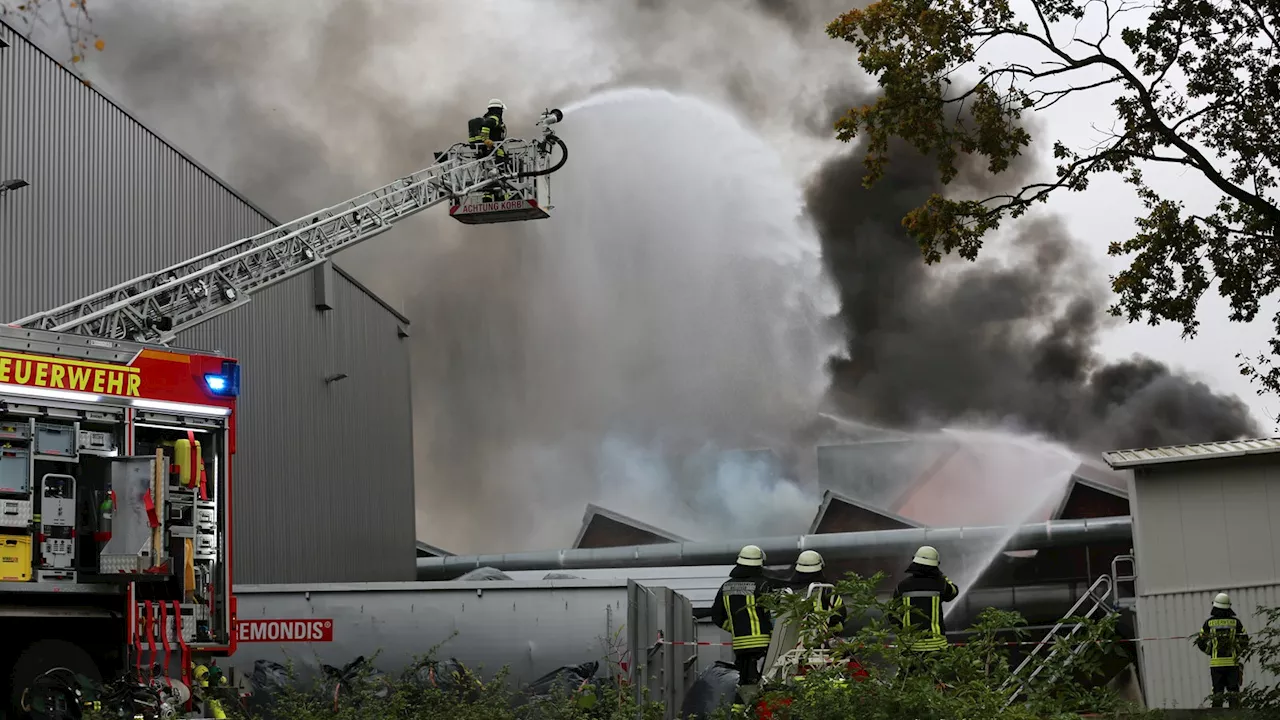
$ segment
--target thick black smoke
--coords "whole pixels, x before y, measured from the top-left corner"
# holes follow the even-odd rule
[[[863,154],[856,151],[828,162],[816,175],[806,197],[821,234],[825,262],[840,291],[850,359],[832,361],[833,400],[847,415],[894,426],[915,428],[965,420],[992,421],[1047,435],[1081,449],[1099,450],[1233,439],[1260,432],[1246,405],[1239,398],[1222,394],[1148,356],[1107,363],[1097,353],[1109,292],[1102,275],[1056,217],[1022,222],[1002,263],[990,251],[975,263],[955,262],[929,268],[899,222],[905,213],[941,189],[932,163],[903,149],[874,189],[863,188]],[[971,172],[970,184],[988,182]]]

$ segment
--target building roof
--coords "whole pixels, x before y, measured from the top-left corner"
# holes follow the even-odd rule
[[[588,504],[584,516],[583,523],[572,547],[577,548],[608,547],[616,547],[674,542],[686,542],[688,539],[593,504]]]
[[[182,158],[193,167],[205,175],[255,212],[271,226],[279,226],[281,222],[209,169],[180,147],[173,143],[141,120],[127,108],[104,92],[97,84],[84,83],[90,91],[96,94],[143,130],[151,135]],[[334,270],[394,316],[403,324],[410,324],[410,320],[394,307],[363,284],[334,262],[332,266]],[[0,29],[6,30],[20,42],[25,43],[47,58],[52,63],[71,75],[76,75],[62,63],[7,22],[0,18]],[[0,47],[7,47],[2,34],[0,34]],[[235,242],[238,238],[228,242]]]
[[[427,557],[446,557],[453,556],[456,554],[421,541],[416,541],[416,556],[420,558]]]
[[[893,517],[917,527],[998,524],[1041,521],[1059,518],[1073,494],[1092,492],[1127,500],[1127,476],[1091,459],[1080,459],[1073,470],[1069,464],[1076,461],[1038,442],[1001,434],[942,430],[942,432],[818,446],[819,485],[837,497],[840,510],[854,501],[866,514]],[[824,495],[824,505],[812,528],[833,522],[822,516],[829,506]]]
[[[1112,469],[1127,469],[1169,463],[1275,453],[1280,451],[1280,438],[1253,439],[1160,447],[1156,448],[1121,450],[1103,453],[1102,458]]]
[[[831,490],[826,490],[823,495],[822,503],[809,529],[809,534],[816,534],[913,528],[920,527],[917,523],[887,511],[879,509],[845,496]]]

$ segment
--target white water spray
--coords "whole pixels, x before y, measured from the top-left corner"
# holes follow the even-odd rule
[[[943,486],[912,515],[935,526],[1007,526],[1008,532],[988,544],[968,548],[961,569],[951,577],[962,589],[956,600],[945,607],[944,615],[949,617],[986,571],[1000,555],[1020,525],[1049,520],[1068,489],[1072,473],[1081,464],[1078,455],[1061,445],[1041,438],[996,431],[947,429],[944,433],[962,442],[964,457],[951,461],[963,466],[963,474],[978,482],[955,483],[949,492]]]
[[[429,333],[443,356],[418,372],[419,407],[437,415],[418,422],[429,447],[419,467],[431,477],[452,478],[447,496],[422,509],[424,525],[456,551],[565,546],[571,539],[589,501],[677,532],[687,524],[734,538],[774,530],[779,508],[801,496],[789,483],[734,463],[703,461],[722,450],[759,446],[813,419],[828,385],[825,363],[843,345],[831,319],[837,311],[837,298],[823,270],[818,238],[804,217],[801,190],[772,149],[736,116],[700,100],[658,91],[633,89],[603,93],[567,107],[557,130],[570,145],[569,163],[552,177],[552,218],[474,236],[423,279],[424,300],[439,307],[419,331]],[[818,499],[806,498],[800,522],[808,524]]]

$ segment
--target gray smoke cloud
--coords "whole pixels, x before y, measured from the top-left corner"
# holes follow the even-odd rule
[[[1056,216],[1040,217],[1018,225],[1012,237],[992,239],[997,247],[974,263],[952,260],[935,269],[923,265],[916,244],[902,231],[900,217],[943,188],[937,183],[932,163],[902,148],[883,181],[871,190],[863,187],[862,152],[853,152],[822,167],[806,197],[822,239],[824,258],[840,289],[842,316],[849,334],[848,358],[833,361],[833,390],[840,407],[850,415],[891,426],[921,428],[964,422],[998,422],[1001,426],[1048,436],[1081,450],[1102,450],[1224,440],[1256,435],[1261,431],[1246,404],[1236,396],[1222,394],[1152,358],[1140,356],[1108,363],[1096,352],[1100,332],[1111,319],[1104,311],[1110,299],[1104,276]],[[972,190],[991,190],[991,180],[970,166],[956,185]],[[1017,182],[1033,168],[1024,158],[1001,183]]]
[[[540,227],[460,228],[440,215],[417,218],[393,236],[343,254],[339,262],[404,308],[414,322],[415,425],[421,537],[456,550],[562,545],[570,538],[589,499],[676,531],[698,518],[689,535],[780,532],[782,523],[808,523],[816,499],[748,462],[721,457],[721,450],[772,444],[815,413],[826,385],[824,362],[835,351],[834,294],[822,278],[816,236],[801,226],[801,189],[789,180],[812,148],[784,147],[791,168],[770,160],[771,151],[727,115],[688,101],[651,99],[651,104],[586,110],[563,124],[573,157],[552,185],[563,203],[558,238]],[[823,40],[820,28],[803,37],[750,2],[620,6],[576,1],[433,4],[361,1],[173,3],[164,11],[128,0],[105,0],[95,11],[113,52],[103,54],[100,83],[168,136],[275,213],[288,218],[349,196],[426,165],[431,151],[453,143],[490,95],[504,97],[514,133],[543,107],[574,102],[620,85],[647,85],[698,94],[748,114],[756,125],[787,128],[823,109],[827,82],[817,70],[834,55],[802,49]],[[762,48],[762,55],[746,57],[742,47]]]
[[[513,129],[527,126],[537,111],[626,85],[654,86],[695,95],[739,111],[776,146],[786,167],[763,172],[804,177],[819,167],[807,198],[828,275],[836,282],[849,359],[832,362],[832,397],[847,415],[904,428],[973,419],[1032,429],[1086,447],[1152,444],[1245,434],[1255,429],[1243,406],[1146,359],[1106,366],[1093,353],[1106,291],[1055,220],[1028,225],[1007,245],[1007,257],[939,272],[925,267],[897,224],[903,212],[935,188],[924,163],[900,161],[876,190],[861,189],[859,157],[830,139],[830,112],[862,85],[848,46],[827,39],[822,27],[850,2],[763,0],[589,2],[585,0],[423,3],[406,0],[173,0],[160,6],[140,0],[98,0],[93,11],[109,47],[93,69],[94,79],[146,121],[283,220],[346,198],[429,164],[430,153],[455,141],[489,96],[504,97]],[[742,258],[714,227],[709,249],[659,223],[684,196],[661,194],[669,176],[628,184],[610,169],[654,153],[652,128],[616,114],[581,114],[611,127],[564,127],[574,155],[566,172],[593,170],[590,188],[624,187],[632,194],[608,211],[563,212],[584,224],[556,239],[533,227],[465,228],[429,212],[375,242],[344,253],[339,262],[412,317],[420,538],[461,552],[558,545],[571,538],[585,502],[593,500],[679,533],[786,531],[813,514],[812,496],[745,463],[721,460],[720,449],[776,443],[815,409],[811,382],[825,377],[805,364],[822,347],[823,281],[807,275],[818,247],[794,245],[801,258]],[[731,230],[754,228],[761,217],[809,238],[803,222],[786,216],[787,199],[762,196],[763,213],[729,216]],[[724,126],[690,126],[687,118],[653,116],[648,125],[682,127],[694,139],[676,153],[716,147]],[[699,191],[718,204],[739,188],[734,179],[715,174]],[[814,297],[777,302],[800,278],[810,282]],[[799,341],[777,326],[799,319]],[[804,349],[796,358],[778,349],[790,342]],[[783,181],[770,192],[793,194]],[[674,114],[699,112],[677,103]]]

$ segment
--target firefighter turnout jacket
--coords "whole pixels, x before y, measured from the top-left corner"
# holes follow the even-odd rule
[[[764,576],[762,567],[749,567],[738,565],[730,572],[730,579],[720,586],[712,606],[712,621],[732,635],[734,651],[768,649],[773,628],[772,618],[768,610],[756,604],[764,595],[777,589],[773,581]]]
[[[497,142],[504,140],[506,137],[506,127],[501,117],[494,114],[490,114],[483,117],[483,124],[480,132],[481,138]]]
[[[1211,668],[1222,667],[1237,667],[1239,660],[1239,655],[1246,649],[1249,639],[1242,623],[1231,608],[1219,608],[1215,607],[1203,625],[1196,639],[1196,645],[1209,656],[1209,664]]]
[[[936,567],[912,563],[908,569],[908,576],[897,585],[893,598],[904,600],[900,622],[904,629],[914,629],[923,633],[910,644],[909,649],[915,651],[936,651],[947,647],[946,631],[941,604],[955,599],[959,595],[958,587]]]

